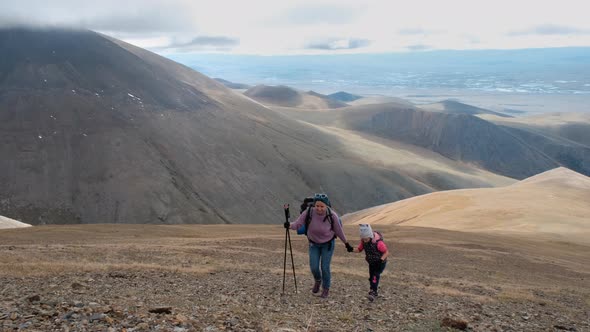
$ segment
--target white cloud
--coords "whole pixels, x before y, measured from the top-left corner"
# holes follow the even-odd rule
[[[508,48],[573,46],[590,46],[590,22],[587,18],[586,1],[578,0],[545,1],[523,0],[502,0],[490,1],[456,0],[439,1],[429,0],[366,0],[361,2],[352,0],[298,0],[282,1],[260,0],[241,1],[219,0],[214,1],[194,0],[141,0],[88,2],[76,0],[2,0],[0,4],[0,26],[19,24],[50,25],[66,25],[93,29],[141,46],[161,50],[171,46],[187,45],[192,41],[218,41],[218,47],[196,47],[195,50],[220,50],[228,52],[261,54],[406,51],[410,49],[437,49]],[[354,41],[366,41],[359,44]]]

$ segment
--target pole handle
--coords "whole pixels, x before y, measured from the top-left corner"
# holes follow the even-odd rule
[[[289,206],[289,204],[284,204],[284,210],[286,221],[288,221],[290,217]]]

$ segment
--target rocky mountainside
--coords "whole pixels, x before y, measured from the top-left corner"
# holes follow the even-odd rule
[[[544,153],[565,167],[590,176],[590,114],[582,113],[549,113],[530,117],[514,118],[508,119],[504,118],[490,117],[490,121],[501,126],[510,132],[515,136],[527,142],[536,149]]]
[[[332,134],[282,115],[226,88],[220,83],[182,65],[147,51],[91,31],[2,29],[0,33],[0,47],[4,50],[0,65],[0,163],[0,214],[31,224],[76,223],[272,223],[282,216],[281,205],[286,202],[299,202],[303,196],[320,191],[329,193],[339,212],[348,212],[440,189],[497,185],[495,178],[506,184],[506,179],[488,174],[482,179],[478,170],[461,171],[442,182],[434,171],[418,176],[391,168],[359,156]]]
[[[294,118],[320,125],[333,126],[370,134],[396,141],[421,147],[438,153],[450,159],[476,165],[484,169],[513,178],[522,179],[562,165],[551,154],[537,147],[538,142],[535,137],[524,138],[516,134],[512,130],[469,114],[453,114],[442,112],[425,111],[415,106],[409,106],[396,103],[352,106],[341,110],[334,110],[329,113],[323,112],[290,113]],[[562,150],[568,156],[572,156],[574,152]],[[584,153],[581,149],[576,149],[575,153]]]

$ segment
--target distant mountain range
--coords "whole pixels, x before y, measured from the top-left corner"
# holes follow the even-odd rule
[[[244,92],[245,95],[251,98],[266,104],[278,106],[299,108],[306,109],[330,109],[343,107],[347,106],[347,104],[329,97],[312,91],[302,92],[286,86],[275,86],[257,85]]]

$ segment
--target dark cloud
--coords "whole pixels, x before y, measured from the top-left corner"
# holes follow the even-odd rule
[[[325,23],[330,24],[344,24],[356,21],[360,16],[364,10],[363,8],[357,8],[336,6],[324,5],[309,5],[305,6],[301,6],[289,9],[281,15],[279,21],[297,25]]]
[[[321,41],[312,42],[308,43],[305,47],[306,49],[325,50],[332,50],[355,49],[365,47],[371,44],[368,39],[354,39],[333,39]]]
[[[417,45],[412,45],[406,46],[407,49],[411,51],[423,51],[432,49],[432,47],[428,45],[420,44],[415,44]]]
[[[571,35],[586,34],[590,34],[590,30],[579,29],[574,27],[556,25],[548,24],[535,26],[529,29],[518,31],[513,31],[508,33],[509,36],[535,35]]]

